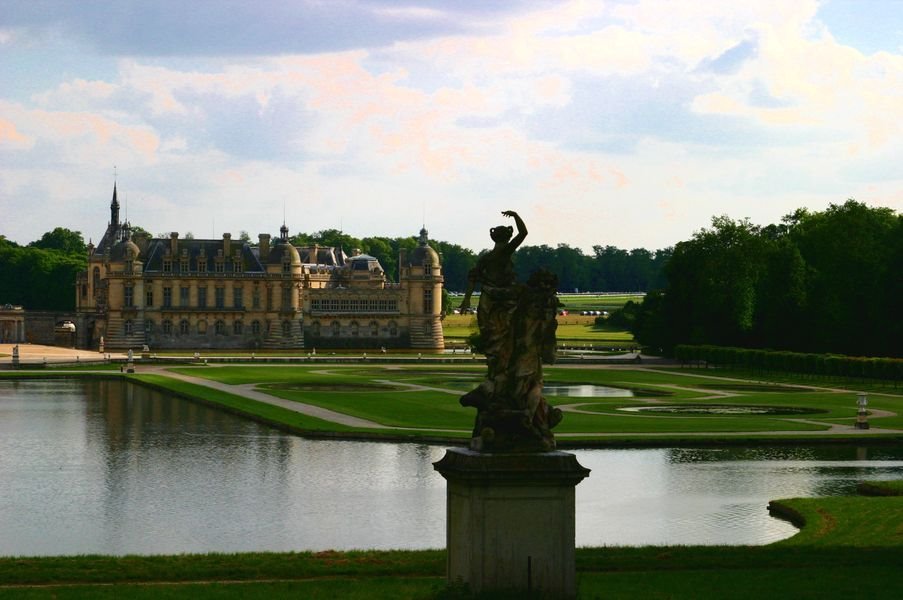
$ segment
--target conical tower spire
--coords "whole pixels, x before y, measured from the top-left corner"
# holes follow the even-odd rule
[[[119,216],[120,206],[117,195],[117,185],[114,181],[114,187],[111,205],[111,226],[118,227],[120,223],[119,220]]]

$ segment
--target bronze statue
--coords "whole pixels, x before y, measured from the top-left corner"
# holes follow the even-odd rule
[[[555,336],[558,301],[556,296],[557,276],[545,270],[536,271],[524,285],[516,281],[512,259],[514,252],[527,236],[527,228],[515,211],[503,211],[503,215],[514,219],[518,234],[512,238],[514,228],[502,225],[489,230],[495,245],[492,250],[480,257],[475,268],[469,274],[468,287],[461,305],[461,312],[469,309],[471,295],[477,283],[482,286],[477,315],[479,334],[479,349],[487,356],[487,378],[475,389],[461,398],[461,405],[478,408],[471,447],[476,450],[498,452],[544,451],[555,449],[555,441],[551,430],[562,419],[561,410],[550,407],[542,395],[543,382],[542,363],[554,363],[556,349]]]

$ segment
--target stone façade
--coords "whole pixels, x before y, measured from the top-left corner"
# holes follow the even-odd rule
[[[426,229],[421,230],[418,247],[400,253],[398,282],[390,282],[376,258],[355,251],[350,257],[341,248],[297,247],[289,242],[288,228],[283,224],[278,239],[261,233],[257,244],[233,239],[226,232],[221,239],[186,239],[173,232],[168,239],[132,235],[129,224],[119,220],[119,203],[114,185],[110,222],[98,245],[88,244],[88,269],[78,275],[76,289],[76,320],[79,346],[96,349],[103,337],[105,349],[202,349],[391,349],[440,350],[444,348],[441,315],[442,266],[438,255],[429,245]]]

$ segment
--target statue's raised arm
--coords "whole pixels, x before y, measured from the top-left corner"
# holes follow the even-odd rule
[[[517,249],[527,236],[528,231],[521,217],[514,211],[503,211],[501,215],[513,218],[517,227],[518,235],[511,240],[508,245],[512,253]]]
[[[515,285],[513,263],[513,254],[527,236],[527,229],[521,217],[514,211],[503,211],[502,215],[514,219],[517,230],[517,235],[513,237],[513,228],[509,226],[498,226],[490,229],[490,236],[494,243],[494,247],[479,259],[477,265],[469,272],[467,286],[464,297],[459,308],[462,313],[469,309],[471,297],[477,283],[498,287],[506,287]]]

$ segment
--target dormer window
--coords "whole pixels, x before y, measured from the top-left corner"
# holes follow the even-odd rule
[[[198,261],[198,271],[201,272],[207,272],[207,262],[206,258],[199,258]]]
[[[233,271],[236,273],[242,273],[242,263],[240,255],[236,255],[233,259]]]
[[[172,263],[171,259],[164,259],[163,262],[163,272],[166,273],[171,273],[172,271]]]
[[[217,260],[216,262],[215,269],[217,273],[223,273],[224,271],[224,264],[222,260]]]
[[[189,272],[189,263],[188,259],[183,257],[180,263],[180,272],[185,273]]]
[[[424,263],[424,275],[427,276],[431,276],[432,274],[433,267],[431,263],[427,262],[428,263]]]
[[[291,273],[291,262],[287,261],[283,262],[283,267],[282,272],[285,274]]]

